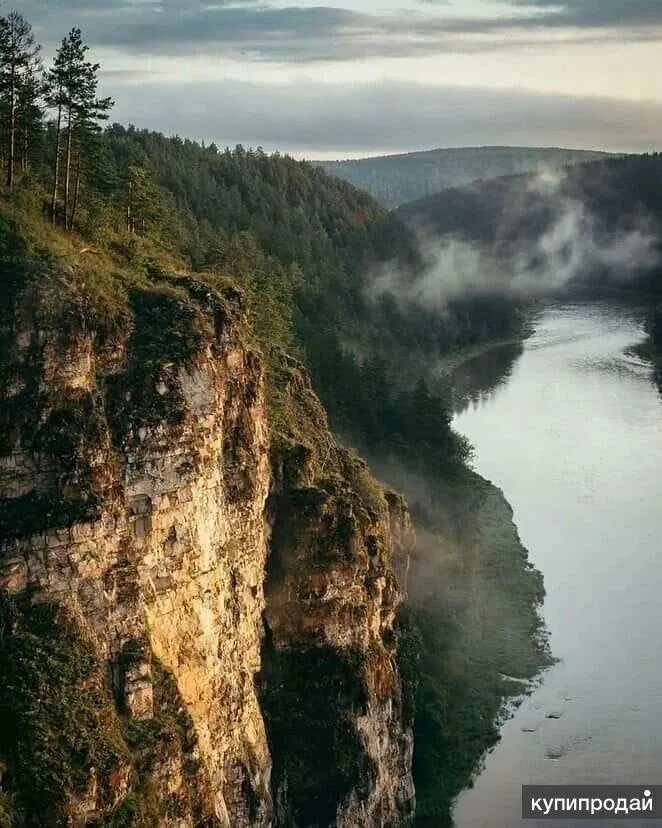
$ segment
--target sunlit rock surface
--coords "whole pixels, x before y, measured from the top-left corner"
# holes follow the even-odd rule
[[[413,809],[411,730],[403,718],[393,622],[404,588],[395,571],[404,571],[413,536],[404,502],[375,484],[360,461],[337,446],[328,431],[325,416],[300,366],[284,362],[278,393],[310,420],[271,451],[263,359],[248,345],[241,298],[232,288],[219,293],[189,279],[176,280],[176,294],[163,274],[157,294],[145,290],[132,298],[133,316],[121,330],[98,331],[89,323],[84,306],[45,325],[38,296],[20,293],[3,331],[2,408],[0,415],[0,588],[10,621],[2,636],[23,641],[35,606],[46,603],[93,655],[99,691],[90,704],[115,722],[120,746],[106,768],[83,756],[84,780],[52,804],[52,820],[81,824],[140,807],[161,825],[215,824],[224,826],[406,824]],[[3,757],[10,789],[13,756]],[[30,812],[19,792],[15,807]],[[162,330],[174,318],[182,327]]]

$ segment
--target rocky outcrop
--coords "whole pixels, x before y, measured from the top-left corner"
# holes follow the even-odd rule
[[[268,635],[264,655],[263,693],[268,730],[274,749],[273,785],[278,824],[358,826],[406,825],[413,813],[414,797],[411,770],[413,743],[410,726],[404,722],[400,680],[396,665],[395,613],[401,599],[401,586],[413,535],[407,511],[400,496],[382,490],[370,476],[364,463],[338,446],[328,435],[325,416],[301,368],[291,364],[282,367],[278,383],[290,404],[290,421],[305,421],[317,428],[318,436],[301,445],[293,428],[289,443],[281,447],[270,504],[273,531],[267,582],[266,622]]]
[[[107,329],[91,321],[85,302],[59,274],[66,300],[55,314],[43,305],[47,290],[30,283],[14,297],[3,318],[0,435],[0,587],[3,623],[0,627],[0,660],[11,667],[20,655],[38,682],[72,704],[72,738],[51,722],[33,729],[17,683],[0,695],[0,716],[26,722],[0,738],[0,758],[7,769],[2,782],[22,820],[85,825],[121,815],[121,824],[260,826],[265,825],[406,825],[412,809],[411,732],[403,718],[392,621],[402,594],[395,572],[404,565],[412,535],[403,501],[376,485],[361,462],[337,446],[301,369],[282,358],[272,400],[267,402],[262,358],[248,345],[241,299],[234,289],[217,290],[202,282],[157,273],[128,291],[128,306]],[[46,732],[58,748],[57,778],[40,800],[25,785],[27,749]],[[301,419],[271,431],[280,435],[270,450],[269,424],[285,404]],[[51,679],[43,671],[42,640],[51,647]],[[85,745],[82,755],[67,757],[70,744]],[[50,621],[44,625],[38,608],[48,607]],[[76,767],[75,779],[65,773],[69,759]]]

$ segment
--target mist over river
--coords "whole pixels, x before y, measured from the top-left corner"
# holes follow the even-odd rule
[[[455,420],[455,427],[475,445],[475,470],[502,488],[514,510],[514,519],[532,562],[544,575],[547,595],[543,610],[554,656],[561,660],[544,674],[541,684],[503,727],[501,741],[488,757],[474,787],[460,795],[454,814],[458,828],[506,828],[537,823],[520,821],[521,784],[653,784],[662,782],[662,422],[662,406],[649,364],[626,352],[644,339],[641,314],[637,309],[603,304],[562,304],[547,307],[534,318],[534,331],[521,350],[481,355],[458,369],[468,401]],[[544,825],[582,824],[546,821]]]

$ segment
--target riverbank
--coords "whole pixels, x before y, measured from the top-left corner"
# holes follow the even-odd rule
[[[651,335],[649,334],[646,341],[629,349],[628,353],[648,363],[652,366],[653,374],[659,391],[662,396],[662,348],[660,344],[656,343]]]
[[[512,702],[523,696],[541,669],[552,662],[540,615],[544,595],[543,576],[532,567],[512,519],[512,510],[499,488],[473,472],[464,481],[446,489],[432,508],[414,510],[424,530],[416,557],[412,563],[409,590],[410,605],[420,638],[421,683],[418,689],[415,729],[414,775],[417,793],[417,826],[452,825],[451,809],[455,797],[471,783],[483,756],[498,740],[500,726]]]
[[[452,806],[457,795],[471,784],[485,753],[498,741],[500,725],[515,705],[534,686],[541,669],[553,663],[540,613],[545,592],[542,575],[532,566],[513,520],[513,512],[501,489],[470,469],[446,481],[414,474],[399,466],[372,459],[371,465],[381,479],[398,488],[407,497],[417,531],[417,545],[410,562],[406,604],[400,618],[400,664],[414,721],[414,776],[417,802],[416,825],[440,828],[452,825]]]
[[[516,346],[520,346],[531,334],[534,328],[529,321],[519,334],[487,342],[479,343],[459,349],[440,358],[437,363],[438,372],[440,377],[451,378],[456,371],[467,363],[497,349]]]

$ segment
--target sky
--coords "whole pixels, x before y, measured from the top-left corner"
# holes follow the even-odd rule
[[[102,68],[102,92],[116,98],[113,120],[231,146],[238,143],[310,158],[348,158],[449,146],[556,146],[624,151],[662,150],[662,0],[330,0],[112,0],[27,0],[16,7],[32,22],[48,59],[70,27],[79,26]]]

